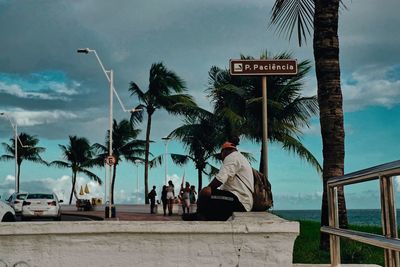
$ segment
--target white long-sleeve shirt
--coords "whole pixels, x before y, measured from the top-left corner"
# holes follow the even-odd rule
[[[252,193],[249,188],[254,189],[254,179],[251,166],[246,158],[238,151],[234,151],[225,158],[221,167],[218,174],[216,175],[216,179],[222,183],[220,187],[221,190],[229,191],[238,197],[239,201],[243,204],[244,208],[248,211],[252,210],[253,200]],[[241,179],[241,180],[236,176],[237,174]]]

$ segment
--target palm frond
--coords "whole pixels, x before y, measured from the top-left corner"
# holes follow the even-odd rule
[[[149,161],[149,167],[151,168],[155,168],[159,166],[161,166],[161,165],[163,161],[163,155],[160,155],[156,157]]]
[[[136,110],[138,110],[132,113],[131,114],[130,119],[130,123],[134,126],[136,126],[143,121],[143,115],[145,112],[146,106],[142,104],[140,104],[135,107]]]
[[[158,104],[159,106],[164,108],[167,112],[174,114],[181,114],[190,113],[193,109],[197,107],[197,105],[194,100],[192,96],[187,94],[176,94],[172,95],[160,95],[158,99]]]
[[[2,143],[3,149],[8,153],[11,155],[14,155],[15,153],[14,147],[6,143]],[[14,143],[14,139],[10,139],[10,141],[13,145]]]
[[[14,156],[8,155],[3,155],[1,156],[0,157],[0,161],[3,161],[14,160]]]
[[[180,166],[186,165],[187,164],[189,160],[193,160],[194,159],[187,155],[177,154],[171,154],[172,161],[176,164]]]
[[[214,166],[210,164],[207,164],[207,166],[208,172],[206,173],[209,177],[210,178],[214,177],[218,174],[219,170],[219,169]]]
[[[318,173],[322,173],[322,168],[319,162],[318,161],[308,149],[298,140],[289,135],[285,135],[280,138],[280,143],[282,143],[283,149],[290,151],[296,154],[301,158],[305,160],[309,163],[315,168]]]
[[[49,166],[61,168],[70,168],[71,166],[71,164],[66,162],[55,160],[57,161],[53,161],[48,164]]]
[[[144,102],[145,98],[145,94],[139,87],[136,83],[132,82],[130,82],[130,85],[128,91],[132,92],[131,93],[131,97],[132,95],[136,95],[138,98],[140,102]]]
[[[95,174],[85,169],[80,169],[79,172],[83,173],[87,176],[92,180],[96,182],[100,185],[102,185],[102,181],[100,177],[99,177]]]
[[[248,152],[239,152],[251,163],[257,162],[256,161],[256,160],[253,155],[254,154],[252,154]]]
[[[284,34],[286,38],[291,39],[293,33],[296,28],[296,33],[298,37],[299,46],[306,41],[308,36],[310,35],[313,28],[314,6],[314,0],[276,0],[272,10],[271,20],[269,26],[276,25],[276,31],[279,35]]]

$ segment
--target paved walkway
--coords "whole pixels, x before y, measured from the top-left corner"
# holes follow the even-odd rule
[[[134,221],[177,221],[181,220],[181,216],[176,213],[171,216],[164,216],[161,214],[150,214],[150,210],[149,205],[116,205],[116,218],[106,219],[109,220]],[[78,211],[75,205],[61,205],[62,214],[69,215],[88,217],[93,219],[104,220],[105,218],[105,205],[95,206],[94,210],[90,211]]]

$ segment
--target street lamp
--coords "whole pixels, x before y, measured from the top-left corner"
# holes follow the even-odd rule
[[[135,166],[136,164],[137,170],[137,191],[136,189],[137,195],[136,193],[137,198],[137,202],[140,202],[138,201],[139,199],[139,164],[142,164],[143,162],[142,160],[136,159],[134,162]]]
[[[168,143],[171,139],[170,137],[166,136],[167,137],[162,137],[163,142],[164,140],[165,148],[164,160],[165,170],[165,185],[167,185],[167,151]]]
[[[92,49],[86,48],[81,49],[77,49],[77,53],[85,53],[83,54],[93,53],[101,67],[101,68],[107,79],[109,83],[109,98],[110,96],[109,103],[109,158],[112,158],[112,145],[113,139],[112,141],[113,108],[113,95],[115,94],[124,112],[128,112],[133,113],[142,110],[140,109],[126,109],[117,92],[114,87],[114,83],[113,70],[106,70],[96,51]],[[110,219],[112,214],[111,210],[112,206],[111,201],[111,195],[112,171],[111,165],[115,164],[110,161],[109,174],[109,181],[110,185],[109,194],[110,201],[109,202],[109,217]]]
[[[19,186],[18,167],[18,142],[20,143],[21,147],[26,148],[31,146],[29,146],[23,145],[23,144],[18,136],[17,127],[17,123],[13,123],[13,122],[9,116],[5,113],[3,111],[0,115],[6,117],[10,123],[14,131],[14,143],[15,149],[14,147],[15,166],[15,192],[18,193],[19,193]]]

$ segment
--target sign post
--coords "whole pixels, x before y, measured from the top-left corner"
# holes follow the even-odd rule
[[[279,59],[257,60],[242,60],[230,59],[230,75],[245,75],[262,76],[262,112],[263,118],[262,127],[263,131],[262,144],[263,167],[265,176],[268,178],[268,124],[267,101],[267,76],[278,75],[297,75],[297,60],[291,59]]]
[[[112,189],[112,166],[115,165],[116,161],[116,160],[115,156],[110,154],[110,155],[105,158],[105,162],[108,166],[109,165],[110,174],[109,179],[110,179],[110,183],[109,188],[110,186],[109,199],[108,214],[108,218],[112,218],[112,205],[111,201]]]

